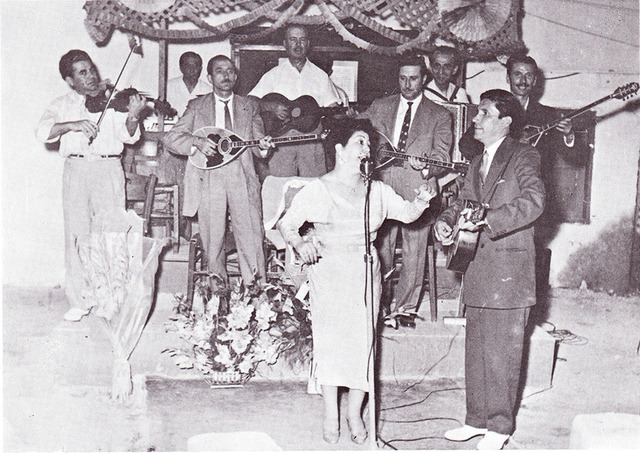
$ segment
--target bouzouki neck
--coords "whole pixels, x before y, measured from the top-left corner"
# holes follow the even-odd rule
[[[463,170],[460,166],[460,163],[451,162],[447,162],[425,157],[404,153],[384,150],[380,150],[379,152],[390,157],[398,158],[407,160],[411,157],[414,157],[425,163],[429,165],[435,166],[452,170],[459,172]]]
[[[534,138],[541,135],[558,126],[562,121],[574,118],[588,111],[594,107],[612,98],[621,99],[625,99],[634,95],[639,90],[639,84],[634,82],[618,88],[614,92],[595,101],[590,104],[571,112],[567,115],[559,118],[541,127],[534,133],[525,137],[524,141],[528,142]]]
[[[304,135],[288,136],[284,137],[272,138],[272,143],[276,144],[315,140],[323,138],[323,134],[306,134]],[[234,141],[230,143],[233,148],[238,148],[251,146],[255,146],[259,144],[261,140],[250,140],[246,141]]]

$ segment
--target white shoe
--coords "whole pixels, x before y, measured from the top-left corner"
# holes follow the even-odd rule
[[[445,432],[444,436],[447,440],[460,442],[461,441],[466,441],[474,437],[487,434],[487,428],[478,428],[468,425],[464,425],[464,426],[450,430]]]
[[[510,436],[491,431],[488,431],[482,439],[478,443],[476,448],[479,450],[501,450],[509,438]]]
[[[65,321],[73,322],[77,322],[79,321],[85,316],[89,313],[89,310],[78,308],[72,308],[66,312],[63,317]]]

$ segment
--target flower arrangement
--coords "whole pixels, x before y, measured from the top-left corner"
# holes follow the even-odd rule
[[[194,295],[202,299],[201,309],[196,308],[196,301],[192,310],[185,306],[185,296],[177,296],[176,314],[170,318],[168,329],[176,330],[179,336],[189,344],[188,348],[164,350],[175,359],[177,366],[184,369],[195,369],[215,383],[230,383],[219,379],[220,373],[233,374],[238,382],[244,382],[253,376],[259,363],[273,364],[282,357],[291,366],[299,366],[308,363],[312,349],[310,313],[307,303],[296,298],[293,288],[278,280],[261,285],[244,286],[241,281],[235,281],[228,287],[223,286],[214,291],[201,279],[198,284]]]

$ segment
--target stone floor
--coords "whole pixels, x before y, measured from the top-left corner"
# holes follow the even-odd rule
[[[118,405],[109,399],[108,376],[99,374],[100,368],[90,364],[91,349],[70,348],[64,332],[75,335],[87,328],[87,342],[96,334],[91,326],[96,320],[84,320],[85,327],[71,326],[60,321],[67,307],[61,289],[3,288],[3,366],[4,451],[186,451],[188,438],[201,433],[255,431],[265,432],[284,450],[367,450],[371,445],[357,446],[349,440],[346,425],[338,445],[325,444],[321,437],[321,398],[307,393],[304,381],[253,380],[241,388],[211,389],[202,379],[185,380],[151,373],[135,376],[134,396],[127,405]],[[505,449],[568,449],[571,423],[577,414],[605,412],[640,413],[640,333],[640,297],[620,297],[583,290],[557,289],[532,313],[532,321],[554,334],[560,340],[551,388],[523,397],[517,419],[517,429]],[[432,378],[427,375],[419,384],[414,381],[387,382],[378,390],[379,424],[379,449],[432,450],[474,449],[478,439],[460,443],[448,442],[442,438],[444,430],[461,425],[464,419],[464,384],[461,378]],[[88,369],[98,376],[93,380],[88,375],[68,378],[75,369]]]

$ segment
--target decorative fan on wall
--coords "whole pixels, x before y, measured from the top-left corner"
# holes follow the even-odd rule
[[[438,5],[439,10],[442,20],[442,24],[454,35],[462,41],[471,42],[476,42],[484,40],[491,37],[503,27],[509,17],[512,5],[510,0],[439,0]]]

